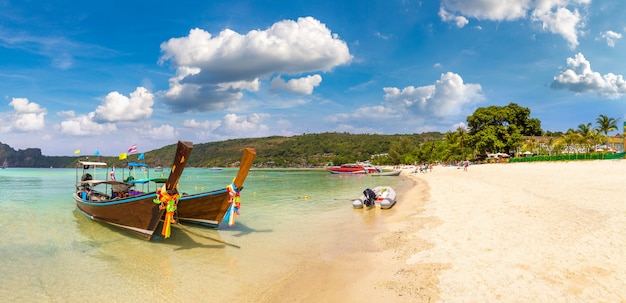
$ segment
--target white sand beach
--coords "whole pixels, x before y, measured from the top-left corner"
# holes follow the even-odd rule
[[[378,218],[384,220],[384,230],[355,233],[346,250],[333,259],[309,260],[287,277],[270,285],[260,300],[264,302],[626,302],[626,160],[590,161],[541,163],[489,164],[470,166],[467,172],[453,167],[435,167],[431,173],[407,176],[416,182],[413,187],[400,193],[397,204],[387,212],[378,209]]]

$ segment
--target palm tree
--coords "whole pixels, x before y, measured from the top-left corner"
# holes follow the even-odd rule
[[[591,122],[586,124],[582,123],[578,126],[577,132],[581,135],[581,143],[584,144],[586,149],[586,153],[589,153],[592,140],[593,140],[594,135]]]
[[[571,128],[567,130],[567,132],[562,136],[562,140],[565,144],[566,148],[568,152],[568,158],[569,160],[569,155],[571,152],[571,150],[574,150],[577,158],[578,152],[578,145],[582,138],[581,134],[577,131]]]
[[[615,130],[618,130],[617,123],[620,119],[611,118],[605,115],[600,114],[598,118],[596,118],[597,128],[604,136],[607,140],[608,142],[608,133]],[[612,141],[612,150],[614,150],[614,145]]]

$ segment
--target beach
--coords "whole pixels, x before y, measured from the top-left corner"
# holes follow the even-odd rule
[[[333,232],[327,245],[319,250],[320,257],[302,261],[282,279],[268,282],[259,297],[253,299],[258,302],[620,302],[626,301],[626,202],[626,160],[483,164],[470,166],[467,171],[453,167],[435,166],[432,172],[421,174],[402,174],[413,181],[412,186],[399,190],[398,203],[390,210],[371,209],[362,222],[347,222],[346,227]]]

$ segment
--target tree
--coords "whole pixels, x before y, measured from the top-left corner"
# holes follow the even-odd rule
[[[573,129],[570,128],[562,137],[562,141],[563,141],[567,151],[568,151],[568,155],[573,150],[577,156],[578,152],[578,145],[582,140],[581,141],[582,136],[578,132]]]
[[[394,163],[411,164],[414,160],[414,158],[410,156],[416,149],[415,145],[413,141],[406,137],[402,137],[399,141],[395,141],[391,143],[389,150],[389,158],[393,164]]]
[[[617,122],[618,124],[619,119],[611,118],[605,115],[600,114],[598,118],[596,118],[597,128],[604,136],[608,142],[608,133],[615,130],[618,130]],[[614,146],[612,143],[612,148],[614,151]]]
[[[534,118],[530,118],[530,109],[523,107],[511,102],[508,106],[491,106],[484,108],[478,108],[472,115],[467,118],[469,129],[469,142],[472,148],[481,152],[509,152],[514,150],[521,145],[524,136],[542,135],[539,119]]]
[[[580,134],[581,138],[581,139],[580,143],[585,146],[586,152],[586,153],[590,153],[591,145],[595,142],[596,134],[592,128],[590,123],[586,123],[588,124],[581,123],[576,131]]]

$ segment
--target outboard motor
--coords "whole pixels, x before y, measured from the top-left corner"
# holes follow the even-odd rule
[[[365,201],[363,202],[365,206],[369,207],[373,206],[376,200],[376,194],[372,189],[368,188],[366,189],[365,189],[363,193],[365,197]]]

